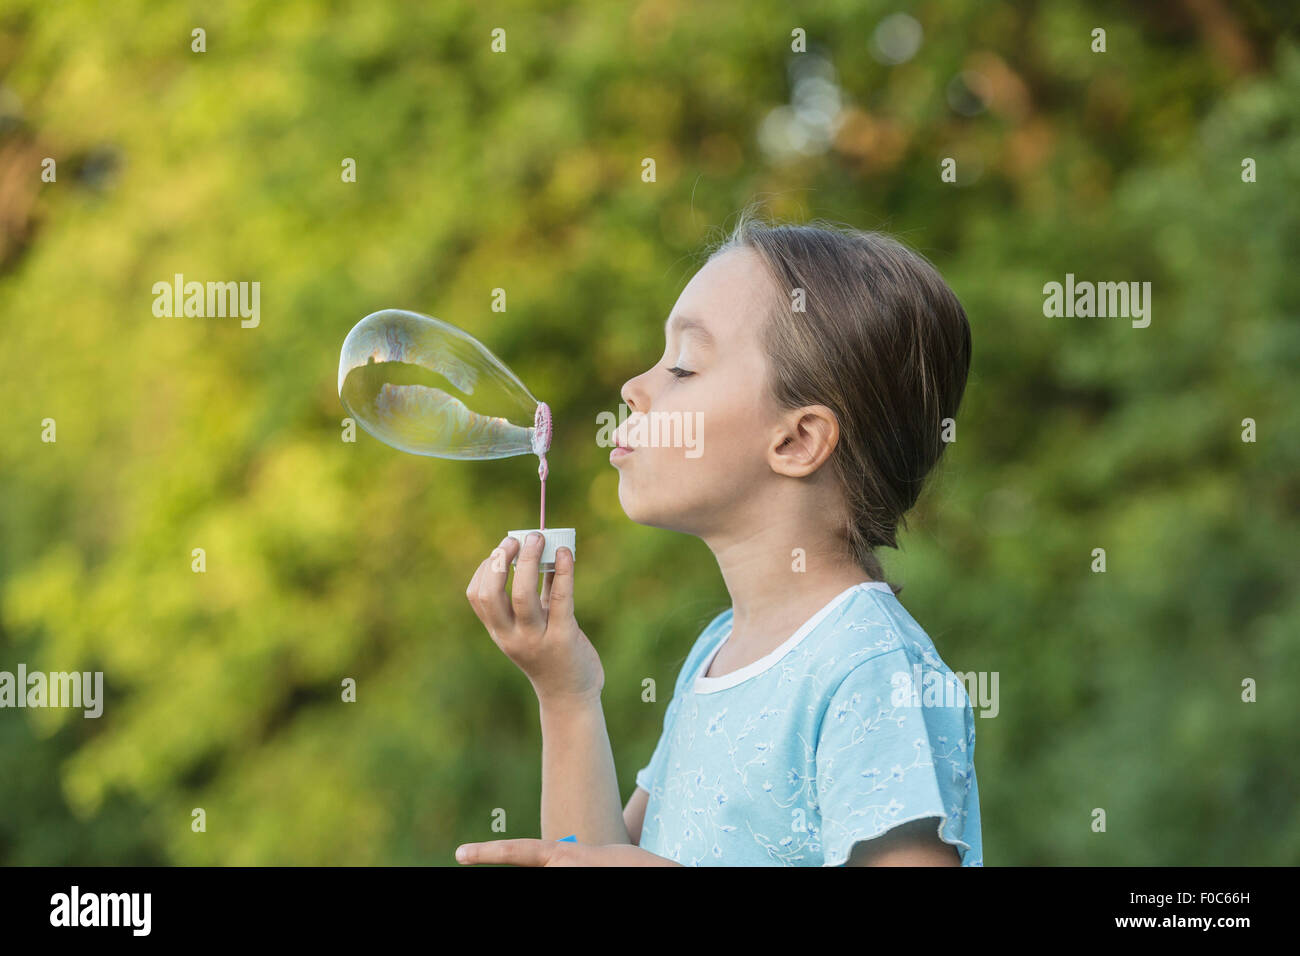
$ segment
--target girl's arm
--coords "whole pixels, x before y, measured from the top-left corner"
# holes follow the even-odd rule
[[[956,847],[940,839],[937,834],[938,817],[927,817],[899,825],[872,839],[857,843],[845,865],[850,866],[960,866],[960,857]]]
[[[623,818],[629,837],[629,841],[635,845],[639,845],[649,793],[637,785],[623,812]]]
[[[540,598],[537,587],[542,538],[532,534],[522,548],[516,539],[508,537],[481,563],[467,589],[466,596],[495,643],[528,678],[538,698],[543,742],[541,811],[543,840],[560,840],[572,834],[583,844],[631,844],[621,811],[614,763],[601,704],[604,675],[599,657],[573,616],[574,559],[567,547],[557,550],[555,571],[546,573]],[[510,593],[505,589],[511,563],[518,556]]]
[[[550,704],[539,698],[542,734],[541,837],[545,840],[558,840],[573,834],[583,844],[634,844],[620,806],[615,767],[600,700],[585,704]]]

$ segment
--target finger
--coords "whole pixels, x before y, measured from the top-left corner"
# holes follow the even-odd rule
[[[490,556],[489,566],[491,571],[505,575],[509,574],[511,556],[513,552],[513,548],[517,546],[517,542],[509,536],[505,536]]]
[[[554,575],[554,569],[543,573],[543,581],[541,593],[541,605],[543,609],[549,609],[550,596],[552,588]]]
[[[557,615],[565,617],[573,615],[574,574],[574,557],[572,551],[566,547],[557,548],[555,563],[556,567],[549,597],[548,615]]]
[[[506,581],[513,552],[519,546],[515,539],[507,537],[489,556],[479,573],[478,604],[481,619],[490,628],[504,631],[514,625],[514,614],[506,595]]]
[[[456,850],[456,858],[458,862],[469,864],[502,864],[522,866],[545,866],[556,846],[556,841],[547,841],[536,839],[510,839],[478,843],[464,844]]]
[[[480,582],[480,578],[484,568],[488,564],[488,560],[484,559],[477,567],[467,587],[466,594],[468,600],[475,609],[477,614],[477,605]]]
[[[544,536],[537,532],[532,532],[524,544],[517,560],[513,583],[511,603],[516,621],[521,625],[538,628],[545,624],[537,588],[540,557],[544,544]]]

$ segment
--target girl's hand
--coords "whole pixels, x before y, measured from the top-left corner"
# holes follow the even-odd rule
[[[466,864],[504,864],[522,866],[680,866],[680,864],[630,844],[587,845],[565,841],[553,841],[534,839],[510,839],[461,845],[456,852],[456,861]]]
[[[518,559],[510,594],[506,595],[506,579],[519,542],[507,536],[479,566],[467,589],[466,596],[495,643],[528,677],[540,701],[547,706],[582,706],[598,701],[605,677],[598,655],[575,620],[573,607],[574,563],[572,552],[567,548],[557,549],[555,571],[547,572],[540,598],[537,589],[539,559],[544,544],[541,534],[530,534]]]

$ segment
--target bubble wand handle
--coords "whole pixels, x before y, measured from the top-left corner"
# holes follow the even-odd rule
[[[552,439],[552,415],[548,405],[538,402],[531,437],[531,449],[540,459],[538,473],[541,484],[541,520],[539,529],[511,530],[508,535],[521,543],[521,548],[531,530],[545,531],[545,488],[548,471],[547,455]],[[540,555],[539,572],[548,573],[554,571],[557,551],[561,547],[567,548],[575,556],[576,528],[553,528],[548,536]]]
[[[548,467],[546,454],[550,446],[552,435],[552,419],[549,407],[545,402],[539,402],[535,415],[533,442],[533,449],[540,459],[538,472],[541,486],[539,530],[545,530],[545,496]]]

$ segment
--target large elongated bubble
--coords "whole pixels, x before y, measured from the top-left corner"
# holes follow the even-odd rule
[[[364,430],[390,446],[415,454],[453,459],[490,459],[529,454],[544,456],[550,442],[549,414],[509,368],[468,333],[440,320],[404,310],[383,310],[362,318],[345,339],[340,358],[338,384],[340,400]]]

